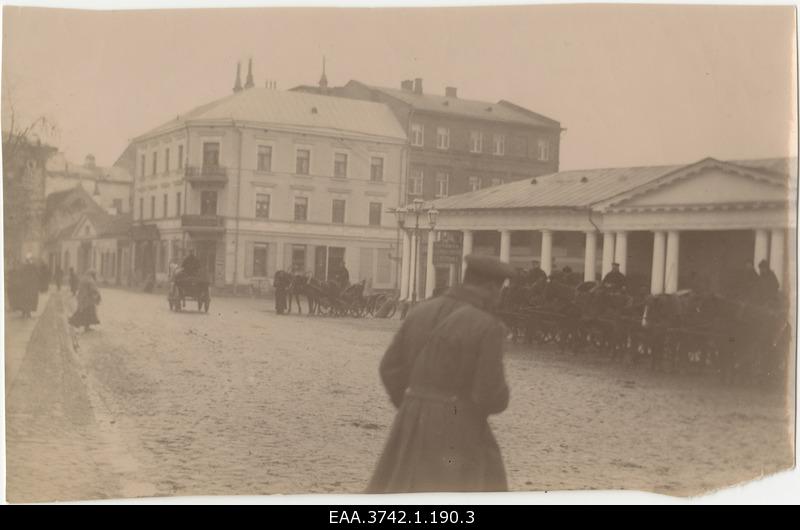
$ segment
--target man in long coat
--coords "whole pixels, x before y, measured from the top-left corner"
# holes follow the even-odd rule
[[[508,406],[509,394],[502,363],[503,325],[489,311],[497,304],[503,282],[513,274],[513,268],[492,257],[468,256],[464,284],[451,288],[445,295],[421,303],[408,315],[383,358],[380,367],[380,375],[392,402],[398,409],[388,440],[367,489],[368,493],[430,492],[437,491],[507,491],[507,481],[500,451],[487,421],[489,415],[501,412]]]
[[[31,256],[27,256],[24,264],[18,273],[16,293],[18,309],[22,312],[24,318],[29,318],[33,312],[37,310],[38,305],[40,274],[40,270],[33,262]]]

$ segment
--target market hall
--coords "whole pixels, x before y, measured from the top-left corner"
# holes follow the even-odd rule
[[[423,238],[404,231],[402,244],[401,299],[411,299],[414,285],[419,298],[431,297],[435,291],[458,282],[464,264],[445,257],[455,244],[460,246],[462,257],[472,253],[494,255],[520,269],[528,269],[535,259],[547,274],[567,266],[590,282],[605,276],[616,262],[630,285],[657,294],[689,289],[724,294],[734,286],[736,273],[750,261],[756,266],[765,259],[785,291],[794,279],[792,272],[796,238],[795,205],[797,174],[797,158],[726,161],[708,158],[688,165],[562,171],[433,201],[424,206],[438,210],[438,222]],[[410,263],[417,263],[417,274],[410,274]]]

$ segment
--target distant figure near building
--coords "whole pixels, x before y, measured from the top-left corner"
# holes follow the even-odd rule
[[[17,274],[16,289],[17,307],[22,313],[23,318],[30,318],[32,313],[36,311],[38,307],[39,290],[41,278],[41,271],[33,262],[32,256],[30,254],[25,257],[25,262]]]
[[[275,290],[275,307],[276,313],[280,315],[284,314],[287,308],[287,299],[288,291],[292,283],[293,278],[291,274],[283,270],[279,270],[275,274],[273,282],[273,286]]]
[[[625,275],[619,270],[619,263],[612,263],[612,270],[603,278],[602,283],[604,286],[615,289],[621,289],[625,287],[626,279]]]
[[[762,260],[759,264],[759,270],[758,279],[756,285],[756,302],[763,304],[772,304],[778,300],[779,286],[779,282],[775,274],[770,268],[767,260]]]
[[[101,301],[101,297],[96,285],[96,279],[94,271],[88,270],[82,279],[78,288],[77,299],[77,309],[68,322],[74,327],[84,327],[84,331],[91,331],[91,325],[95,325],[100,323],[97,316],[96,307]]]
[[[532,263],[532,267],[528,274],[528,285],[534,285],[539,281],[547,278],[547,274],[542,270],[540,266],[540,262],[533,260]]]
[[[74,268],[70,268],[69,273],[69,282],[71,293],[75,297],[78,287],[79,283],[78,277],[75,272]]]
[[[428,492],[438,491],[507,491],[507,481],[500,451],[487,421],[489,415],[501,412],[508,406],[509,394],[502,363],[503,325],[490,312],[499,302],[503,282],[515,273],[510,266],[492,257],[471,255],[466,257],[467,267],[462,285],[456,286],[440,297],[424,301],[409,313],[385,354],[380,365],[380,375],[392,402],[398,409],[388,440],[367,489],[368,493]]]

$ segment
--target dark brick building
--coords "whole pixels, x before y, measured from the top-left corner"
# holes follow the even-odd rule
[[[557,172],[559,168],[559,155],[561,126],[559,122],[504,100],[489,102],[463,99],[458,96],[456,88],[447,86],[444,96],[424,93],[422,79],[403,81],[398,89],[373,86],[352,80],[342,87],[328,87],[324,73],[318,86],[298,86],[294,90],[381,102],[389,106],[408,134],[410,147],[408,172],[402,195],[408,202],[418,197],[426,200],[449,196],[525,178]]]

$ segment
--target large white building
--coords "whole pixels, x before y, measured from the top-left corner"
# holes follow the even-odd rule
[[[687,165],[564,171],[435,201],[433,205],[438,209],[437,239],[448,240],[464,255],[474,252],[494,255],[520,268],[529,268],[532,260],[539,260],[545,272],[568,266],[588,281],[602,278],[616,261],[633,285],[656,294],[688,288],[724,293],[746,262],[767,260],[785,291],[792,291],[795,267],[797,159],[722,161],[709,158]],[[434,240],[419,251],[420,259],[413,260],[413,245],[405,241],[401,293],[406,298],[414,291],[410,263],[426,268],[429,281],[415,285],[419,297],[430,296],[436,288],[458,280],[461,262],[443,259]]]
[[[301,270],[323,279],[341,261],[349,270],[351,281],[370,280],[375,289],[395,287],[398,234],[396,220],[385,211],[399,204],[401,177],[405,171],[406,134],[388,107],[378,103],[253,87],[250,79],[243,90],[238,85],[233,94],[192,110],[133,140],[136,156],[133,209],[134,273],[140,280],[153,276],[158,280],[165,280],[171,259],[182,259],[187,248],[194,248],[216,286],[244,286],[269,283],[276,270]]]

